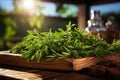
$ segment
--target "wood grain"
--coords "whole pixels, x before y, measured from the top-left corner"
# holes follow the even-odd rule
[[[13,70],[8,69],[0,68],[0,76],[3,76],[17,79],[24,80],[41,80],[43,79],[39,77],[41,76],[36,74],[25,72]]]
[[[52,77],[48,79],[51,80],[103,80],[105,79],[94,78],[96,77],[89,76],[82,74],[73,73],[69,73],[67,74],[55,77]]]
[[[39,63],[34,60],[29,62],[25,61],[27,60],[20,56],[22,55],[19,54],[14,54],[3,51],[1,51],[0,54],[0,64],[4,64],[17,66],[22,67],[34,68],[41,69],[52,70],[67,71],[77,71],[82,69],[85,68],[89,67],[96,64],[98,61],[99,63],[99,59],[94,57],[82,58],[78,59],[70,58],[63,59],[52,61],[45,61],[43,58]]]

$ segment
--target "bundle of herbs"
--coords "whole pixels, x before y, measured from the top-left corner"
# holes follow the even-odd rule
[[[84,31],[80,30],[76,28],[73,30],[71,30],[71,23],[70,23],[66,26],[67,28],[66,30],[60,29],[57,30],[59,31],[53,32],[51,30],[48,32],[41,32],[41,33],[36,30],[30,30],[28,31],[28,35],[25,37],[24,37],[23,41],[14,46],[10,51],[12,53],[20,53],[25,58],[29,61],[30,60],[36,59],[39,62],[43,57],[46,60],[53,60],[67,58],[80,58],[93,56],[96,57],[104,57],[102,56],[113,54],[117,52],[120,52],[120,41],[114,42],[113,44],[109,44],[107,43],[102,39],[98,36],[90,35],[85,35]]]

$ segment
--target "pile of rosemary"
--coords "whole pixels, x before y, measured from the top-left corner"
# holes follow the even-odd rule
[[[28,31],[28,35],[25,37],[24,37],[23,41],[15,45],[10,51],[12,53],[20,53],[25,58],[29,61],[30,60],[36,59],[38,62],[43,58],[49,61],[52,60],[67,58],[80,58],[92,56],[97,57],[102,57],[106,55],[114,54],[115,53],[120,52],[120,41],[115,41],[111,44],[106,43],[105,41],[98,36],[90,35],[85,35],[84,31],[82,31],[76,28],[73,30],[71,30],[71,24],[70,22],[67,26],[66,24],[67,29],[66,30],[58,29],[58,31],[54,32],[51,31],[51,30],[48,32],[40,32],[36,30],[30,30]]]

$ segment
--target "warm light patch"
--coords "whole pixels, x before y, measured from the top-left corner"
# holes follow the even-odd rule
[[[35,6],[34,0],[23,0],[23,5],[26,10],[31,11],[29,10],[34,10]]]

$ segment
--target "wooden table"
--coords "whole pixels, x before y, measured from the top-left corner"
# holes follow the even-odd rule
[[[85,68],[81,70],[77,71],[67,71],[51,70],[46,70],[33,68],[13,66],[5,64],[0,64],[0,80],[120,80],[120,54],[118,54],[114,56],[108,56],[103,58],[103,60],[98,63],[97,64],[92,66],[88,68]]]
[[[84,71],[80,72],[82,71],[74,72],[75,71],[71,72],[56,71],[41,70],[36,69],[32,69],[24,68],[14,66],[2,65],[0,67],[0,74],[4,73],[1,71],[4,70],[8,70],[2,75],[1,76],[3,77],[0,77],[0,80],[16,80],[16,79],[20,80],[18,79],[23,80],[104,80],[101,78],[102,79],[94,77],[84,74]],[[18,74],[19,76],[19,77],[17,76]],[[20,74],[21,73],[23,74]],[[10,75],[12,76],[9,76]]]

